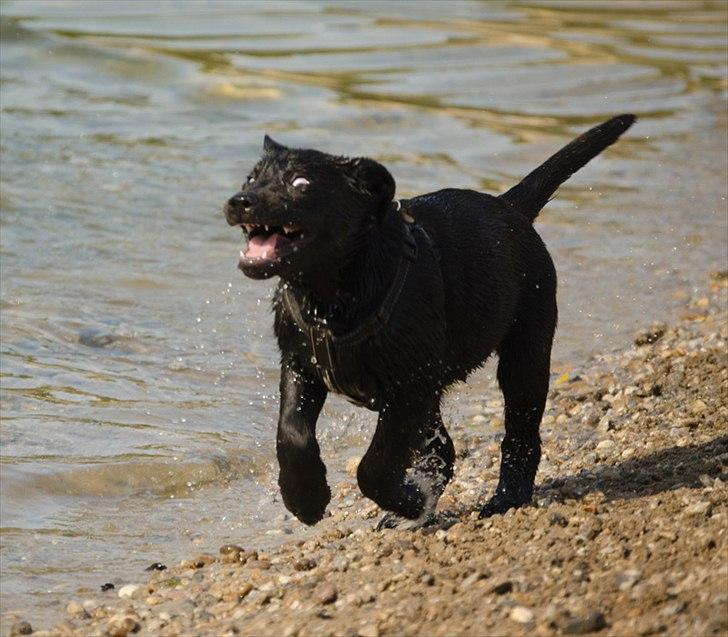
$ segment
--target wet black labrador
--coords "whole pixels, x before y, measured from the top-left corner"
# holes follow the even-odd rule
[[[548,391],[550,354],[557,319],[555,270],[547,249],[531,224],[561,183],[621,136],[636,119],[628,114],[613,118],[578,137],[506,193],[496,196],[460,189],[447,189],[395,202],[395,180],[384,166],[371,159],[334,156],[314,150],[286,148],[266,136],[263,155],[240,190],[225,203],[227,223],[242,227],[248,246],[240,256],[239,268],[250,278],[281,277],[274,297],[275,331],[281,353],[280,410],[277,437],[279,483],[286,508],[310,526],[320,520],[331,497],[316,435],[316,422],[328,392],[336,392],[379,413],[375,435],[356,472],[361,492],[386,510],[407,519],[423,519],[433,508],[453,473],[454,447],[439,415],[443,391],[481,365],[495,351],[499,358],[497,377],[505,399],[505,436],[503,440],[499,484],[481,514],[487,516],[529,503],[540,458],[539,427]]]

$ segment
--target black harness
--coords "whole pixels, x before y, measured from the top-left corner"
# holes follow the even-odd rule
[[[434,245],[428,234],[404,209],[399,200],[393,205],[406,221],[403,225],[401,253],[397,269],[386,295],[377,310],[348,332],[341,334],[334,334],[326,320],[318,317],[305,318],[299,304],[287,287],[281,293],[283,303],[296,325],[307,338],[312,353],[311,360],[329,391],[342,394],[353,403],[377,411],[381,406],[382,395],[374,377],[369,371],[363,368],[361,350],[363,344],[385,328],[403,291],[410,269],[417,258],[418,248],[415,233],[420,232],[434,251]]]

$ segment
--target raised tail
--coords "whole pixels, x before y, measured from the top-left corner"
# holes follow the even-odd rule
[[[635,122],[636,118],[634,114],[621,114],[589,130],[564,147],[529,174],[519,183],[499,197],[533,221],[558,187],[575,172],[613,143]]]

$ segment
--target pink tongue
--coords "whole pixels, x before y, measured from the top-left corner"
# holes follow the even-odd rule
[[[244,256],[250,259],[273,259],[276,255],[276,250],[278,246],[284,239],[280,234],[275,233],[267,236],[263,235],[257,235],[251,238]]]

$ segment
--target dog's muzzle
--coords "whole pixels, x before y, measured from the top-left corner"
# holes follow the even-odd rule
[[[232,196],[226,203],[224,209],[224,213],[227,221],[231,226],[241,225],[243,221],[242,217],[243,213],[249,213],[257,202],[257,197],[252,193],[245,193],[239,192]]]

